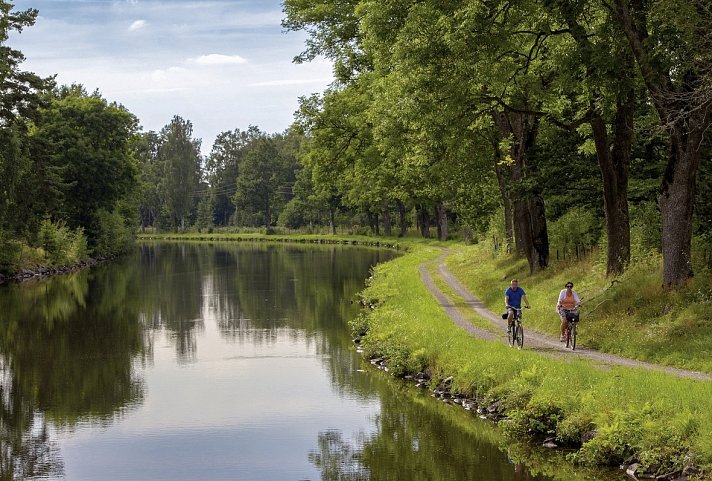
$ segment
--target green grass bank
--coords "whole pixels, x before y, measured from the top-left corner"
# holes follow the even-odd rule
[[[507,435],[539,441],[546,437],[555,437],[558,444],[575,449],[567,457],[576,464],[616,466],[633,457],[655,474],[669,473],[693,464],[712,467],[712,384],[639,369],[595,365],[590,361],[564,357],[557,359],[533,352],[514,350],[499,342],[487,342],[472,338],[453,324],[421,281],[417,266],[437,257],[443,250],[433,245],[409,243],[409,254],[377,267],[362,295],[365,306],[370,306],[354,324],[354,330],[368,331],[362,342],[366,356],[387,358],[389,371],[397,376],[425,371],[432,375],[432,387],[452,375],[452,390],[478,400],[483,406],[499,402],[499,408],[507,419],[500,423]],[[604,277],[594,260],[556,267],[538,275],[525,275],[526,266],[509,258],[495,258],[482,247],[448,244],[448,248],[460,251],[447,259],[447,266],[497,313],[502,309],[504,290],[510,277],[519,277],[535,308],[526,317],[527,328],[557,333],[556,296],[566,280],[573,279],[585,300],[581,330],[583,344],[632,357],[710,372],[708,327],[704,325],[706,317],[696,318],[693,328],[688,316],[707,313],[709,281],[701,274],[686,289],[672,294],[655,287],[659,283],[658,260],[651,258],[647,263],[632,267],[626,275],[614,282]],[[667,343],[665,337],[682,329],[694,329],[689,335],[674,335]]]

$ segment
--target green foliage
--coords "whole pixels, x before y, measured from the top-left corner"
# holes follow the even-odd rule
[[[214,198],[213,215],[213,222],[218,226],[228,225],[235,211],[235,206],[232,200],[232,196],[235,190],[236,182],[246,155],[251,149],[257,139],[265,135],[255,126],[251,126],[246,130],[242,131],[237,129],[220,133],[213,144],[210,155],[206,159],[204,173],[206,179],[210,186],[209,194]]]
[[[650,201],[631,206],[631,246],[633,253],[639,257],[647,255],[648,252],[653,251],[660,252],[662,243],[662,232],[660,214],[657,202]]]
[[[273,139],[263,137],[256,140],[254,145],[246,155],[240,169],[240,174],[237,179],[236,190],[233,199],[236,209],[234,220],[238,225],[257,226],[271,226],[276,221],[278,212],[282,209],[284,201],[279,189],[287,182],[291,165],[286,165],[286,159],[280,154]]]
[[[80,85],[57,89],[49,107],[41,110],[34,137],[48,148],[49,164],[60,169],[63,202],[54,207],[54,216],[64,219],[71,228],[83,227],[92,240],[94,233],[91,229],[93,213],[100,209],[113,209],[117,202],[130,193],[135,181],[136,167],[130,148],[130,143],[138,128],[138,121],[135,116],[122,107],[108,102],[96,92],[89,96]]]
[[[570,209],[550,226],[549,233],[550,245],[553,252],[561,253],[561,259],[576,257],[577,252],[582,248],[590,249],[598,243],[602,231],[601,220],[597,214],[590,209],[583,207],[577,206]]]
[[[6,232],[0,229],[0,274],[10,274],[14,272],[18,266],[19,258],[22,248],[22,244],[18,241],[9,237]]]
[[[213,223],[214,204],[212,196],[204,196],[198,204],[195,223],[195,227],[200,230],[212,228],[214,224]]]
[[[556,441],[566,446],[579,447],[582,445],[584,438],[593,434],[595,427],[592,413],[577,412],[569,415],[560,421],[556,427]]]
[[[522,409],[516,409],[509,412],[509,422],[504,424],[506,433],[511,436],[517,438],[524,436],[539,438],[542,437],[555,435],[557,431],[557,427],[563,416],[563,409],[553,400],[533,400]]]
[[[197,204],[196,193],[199,189],[201,177],[200,164],[200,140],[193,139],[193,127],[191,122],[176,115],[160,132],[160,144],[157,155],[157,159],[162,165],[162,194],[165,212],[168,214],[167,223],[175,228],[186,229],[191,223],[191,218]]]
[[[81,227],[74,230],[70,229],[64,221],[53,222],[48,217],[41,222],[38,234],[38,243],[43,250],[47,259],[52,266],[59,266],[71,264],[87,258],[88,254],[87,240]]]
[[[100,209],[96,214],[96,237],[92,251],[93,255],[104,256],[126,252],[133,243],[135,235],[132,226],[126,224],[126,221],[118,209],[111,211]]]
[[[595,437],[583,444],[582,448],[571,457],[574,461],[585,464],[605,464],[616,465],[633,455],[645,466],[655,469],[654,474],[663,474],[682,469],[691,461],[689,437],[697,435],[694,422],[681,430],[670,423],[659,418],[651,404],[647,403],[639,408],[613,412],[607,422],[598,424]]]

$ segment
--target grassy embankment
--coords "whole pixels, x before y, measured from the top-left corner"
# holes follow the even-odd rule
[[[594,366],[592,362],[572,358],[559,360],[533,352],[513,350],[501,343],[475,340],[456,327],[435,302],[421,281],[417,266],[438,256],[441,250],[434,246],[411,244],[411,253],[378,267],[363,296],[368,304],[378,306],[356,323],[369,328],[363,344],[367,355],[388,358],[390,371],[397,375],[426,369],[432,372],[434,384],[447,376],[453,376],[453,390],[479,399],[486,404],[499,400],[511,421],[502,424],[507,433],[520,437],[555,436],[560,443],[580,448],[571,456],[577,463],[617,465],[634,454],[644,465],[655,466],[658,473],[668,472],[693,462],[712,467],[712,382],[679,379],[671,375],[631,368]],[[450,244],[462,252],[451,257],[447,265],[473,291],[499,313],[503,291],[509,278],[518,275],[535,307],[525,320],[530,328],[556,334],[558,320],[553,310],[556,297],[565,280],[572,279],[588,302],[583,312],[582,343],[639,358],[712,372],[709,355],[712,337],[705,321],[709,322],[709,278],[702,274],[685,290],[672,294],[661,291],[658,258],[636,266],[612,285],[600,272],[600,267],[591,261],[555,268],[534,276],[523,275],[526,265],[493,257],[481,248]],[[581,446],[581,439],[595,432],[595,436]]]

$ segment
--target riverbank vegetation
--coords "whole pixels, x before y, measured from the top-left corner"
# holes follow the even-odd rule
[[[132,203],[137,169],[132,149],[138,130],[138,119],[124,108],[103,98],[99,92],[88,93],[81,85],[57,86],[53,77],[43,78],[21,69],[23,54],[5,45],[10,33],[32,26],[38,14],[36,10],[13,12],[11,3],[0,2],[0,42],[0,87],[2,91],[0,114],[0,274],[11,274],[22,268],[75,264],[88,258],[115,254],[124,250],[130,245],[135,226]]]
[[[552,357],[531,351],[512,350],[503,343],[473,339],[451,321],[423,285],[416,267],[439,256],[441,249],[428,245],[414,247],[411,253],[376,268],[362,299],[367,309],[353,324],[355,332],[366,333],[361,342],[366,356],[385,358],[390,372],[397,376],[427,371],[431,377],[431,388],[452,375],[452,391],[475,399],[482,407],[494,406],[506,420],[500,423],[509,436],[534,439],[555,438],[557,444],[575,449],[568,458],[575,463],[616,466],[633,458],[658,475],[683,469],[694,464],[712,467],[712,447],[708,435],[712,430],[712,418],[709,407],[712,384],[639,369],[603,366],[569,356]],[[501,309],[503,287],[510,276],[520,276],[535,308],[526,317],[527,328],[555,333],[559,322],[552,307],[564,279],[575,278],[587,293],[605,291],[586,306],[580,332],[584,343],[599,342],[601,348],[641,358],[712,372],[709,358],[710,335],[704,325],[710,319],[691,317],[691,313],[702,312],[709,303],[693,286],[682,295],[691,312],[650,314],[672,299],[660,299],[659,291],[630,287],[606,288],[605,264],[588,259],[582,263],[561,264],[544,274],[528,277],[526,262],[515,263],[507,254],[495,259],[483,246],[467,247],[460,245],[461,253],[452,256],[448,264],[475,293],[482,296],[496,313]],[[678,330],[681,324],[690,331],[667,347],[665,330]],[[612,305],[592,311],[590,303],[600,304],[603,296],[610,296]],[[662,268],[659,257],[639,269],[653,271]],[[620,284],[650,277],[651,271],[642,276],[632,275]],[[629,320],[613,329],[610,318]],[[622,349],[627,339],[632,343]]]

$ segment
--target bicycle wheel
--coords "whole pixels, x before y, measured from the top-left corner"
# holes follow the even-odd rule
[[[518,348],[522,350],[524,339],[524,334],[523,327],[521,323],[517,323],[516,330],[516,343]]]
[[[572,332],[571,330],[572,326],[572,322],[568,322],[567,325],[565,333],[566,348],[570,348],[571,346],[571,336]]]
[[[575,350],[576,344],[576,323],[572,321],[571,325],[569,339],[570,337],[570,346],[572,350]]]

